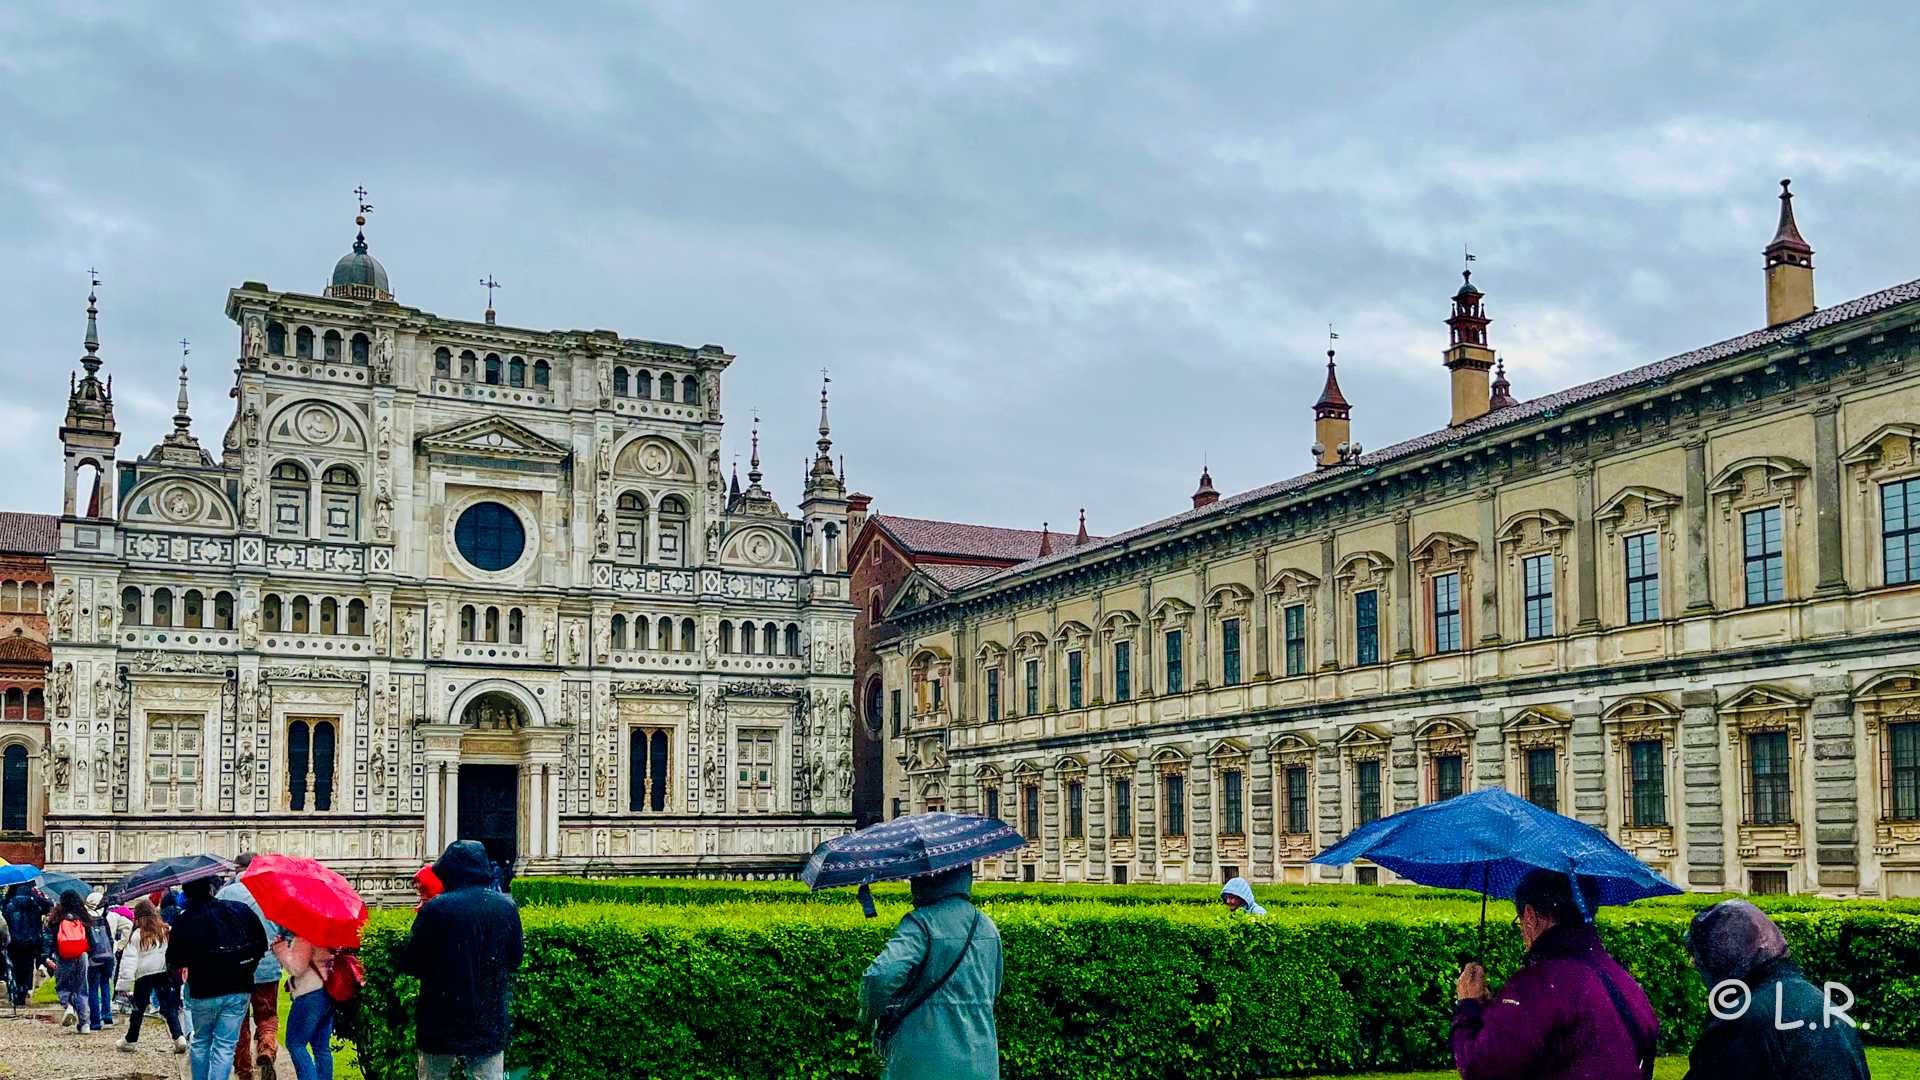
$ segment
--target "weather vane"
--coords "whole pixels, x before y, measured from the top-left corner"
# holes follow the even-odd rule
[[[92,286],[96,287],[102,283],[98,276],[98,272],[96,268],[89,267],[87,271]]]
[[[493,306],[492,296],[495,289],[501,287],[490,273],[486,278],[480,280],[480,284],[487,289],[487,308],[492,310]]]
[[[823,380],[823,385],[831,382],[828,368],[824,366],[820,370]]]
[[[1334,324],[1330,322],[1328,325],[1328,336],[1331,352],[1331,343],[1339,339],[1339,335],[1334,331]]]
[[[356,224],[362,226],[366,223],[365,216],[374,210],[373,205],[366,201],[369,193],[361,184],[355,188],[353,192],[358,202],[358,212],[356,218]]]
[[[1463,244],[1463,263],[1470,263],[1476,261],[1477,257],[1469,250],[1468,246]]]
[[[182,353],[183,359],[190,353],[190,341],[184,337],[178,341],[182,349]]]

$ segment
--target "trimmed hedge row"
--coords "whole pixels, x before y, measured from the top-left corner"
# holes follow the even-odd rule
[[[1254,920],[1200,904],[990,903],[1004,941],[1006,977],[998,1018],[1004,1076],[1010,1077],[1252,1077],[1445,1065],[1454,976],[1477,949],[1478,904],[1458,902],[1278,908]],[[879,920],[864,920],[852,905],[777,903],[707,905],[579,904],[524,909],[528,948],[514,1001],[515,1033],[509,1064],[545,1078],[797,1076],[872,1077],[880,1067],[855,1019],[857,982],[907,906],[888,902]],[[1920,917],[1868,907],[1778,915],[1809,975],[1848,983],[1874,1041],[1920,1045]],[[1603,912],[1601,926],[1610,948],[1644,985],[1663,1019],[1663,1047],[1669,1053],[1690,1047],[1704,1018],[1704,988],[1683,952],[1686,911],[1636,908]],[[391,970],[390,949],[406,931],[409,913],[381,912],[366,933],[367,990],[341,1017],[369,1080],[402,1080],[413,1075],[410,1007],[418,985]],[[1490,916],[1485,960],[1498,980],[1514,970],[1521,948],[1504,903]]]

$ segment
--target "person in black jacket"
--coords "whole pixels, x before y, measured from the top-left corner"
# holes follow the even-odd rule
[[[187,969],[188,1004],[193,1026],[189,1058],[192,1080],[227,1080],[231,1076],[241,1028],[252,993],[254,968],[269,946],[261,922],[251,909],[241,903],[215,898],[216,881],[208,877],[185,884],[186,903],[172,925],[165,961],[169,970]]]
[[[1688,1080],[1868,1080],[1869,1069],[1853,1022],[1828,1011],[1825,992],[1809,981],[1792,961],[1785,937],[1766,915],[1749,902],[1736,900],[1719,903],[1695,915],[1686,945],[1722,1014],[1745,1001],[1744,1013],[1729,1019],[1710,1017],[1691,1054]],[[1729,981],[1743,984],[1746,994],[1733,989],[1725,999],[1715,990]],[[1836,1006],[1847,1004],[1845,996],[1837,996]]]
[[[470,1080],[501,1080],[510,1032],[510,989],[524,953],[519,909],[509,897],[491,888],[492,869],[483,845],[463,839],[450,845],[432,868],[446,891],[423,904],[415,917],[409,937],[395,956],[396,968],[419,978],[421,985],[416,1007],[416,1034],[421,1080],[447,1080],[456,1060],[463,1062]]]
[[[53,906],[30,882],[10,887],[4,906],[4,919],[11,936],[7,949],[11,969],[8,978],[11,1001],[15,1007],[25,1005],[34,987],[39,962],[45,951],[44,934],[44,921]]]

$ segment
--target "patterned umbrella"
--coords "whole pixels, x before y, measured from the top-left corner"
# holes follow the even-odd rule
[[[199,879],[231,873],[237,867],[232,861],[216,855],[194,855],[160,859],[141,867],[114,884],[105,896],[108,903],[119,903],[147,895],[157,890],[168,889]]]
[[[863,908],[870,918],[875,914],[868,885],[873,882],[923,876],[1017,849],[1028,843],[1017,831],[1002,821],[980,816],[934,812],[902,817],[824,842],[815,849],[799,878],[814,889],[858,884]]]

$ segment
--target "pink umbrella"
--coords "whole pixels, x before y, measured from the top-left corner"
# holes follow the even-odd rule
[[[345,948],[358,946],[360,929],[368,918],[367,906],[344,877],[314,859],[276,854],[258,855],[238,879],[255,897],[264,916],[291,933],[324,948]]]

